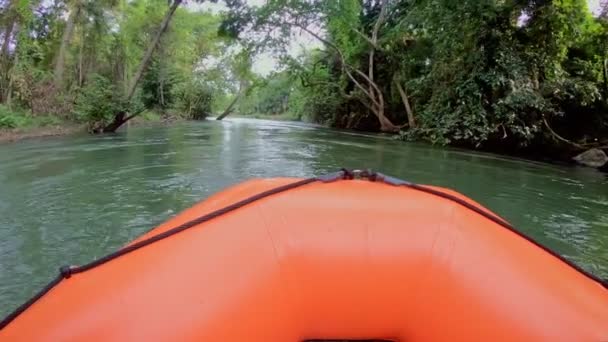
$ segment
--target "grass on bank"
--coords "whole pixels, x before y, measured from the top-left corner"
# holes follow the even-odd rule
[[[10,142],[30,138],[38,137],[55,136],[81,132],[86,132],[86,124],[77,122],[71,119],[54,115],[46,114],[34,115],[28,111],[16,109],[11,109],[4,105],[0,105],[0,142]],[[157,111],[150,110],[144,112],[134,119],[132,124],[139,125],[143,125],[164,122],[169,120]]]
[[[86,124],[78,121],[68,115],[64,116],[60,116],[49,114],[33,114],[29,111],[10,107],[0,104],[0,142],[15,141],[27,138],[51,136],[63,135],[80,132],[86,132]],[[184,117],[171,112],[163,114],[155,110],[146,110],[130,122],[127,126],[134,125],[138,126],[150,124],[170,122],[184,119]],[[249,118],[282,121],[302,121],[299,117],[292,113],[288,112],[280,114],[267,114],[257,113],[245,115],[232,114],[231,117]]]
[[[7,130],[16,129],[20,129],[22,130],[36,128],[51,126],[57,126],[64,125],[66,120],[53,115],[37,115],[35,116],[26,111],[18,110],[13,110],[4,105],[0,105],[0,129]]]
[[[58,126],[75,125],[76,121],[54,115],[47,114],[33,115],[30,112],[22,110],[13,110],[4,105],[0,104],[0,130],[24,130],[40,128],[52,126]],[[151,110],[147,110],[139,115],[136,119],[136,121],[145,122],[160,122],[166,120],[161,113]]]
[[[10,142],[28,138],[63,135],[73,133],[80,131],[84,131],[84,125],[76,123],[67,119],[52,115],[32,115],[29,111],[11,109],[4,105],[0,105],[0,142]]]

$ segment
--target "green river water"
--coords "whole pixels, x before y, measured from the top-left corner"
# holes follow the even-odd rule
[[[557,166],[496,156],[395,141],[387,137],[362,135],[300,124],[241,119],[230,119],[223,122],[212,121],[180,124],[172,127],[133,128],[116,135],[96,136],[87,135],[38,139],[0,145],[0,317],[23,302],[56,275],[59,265],[82,264],[113,251],[164,220],[225,187],[253,177],[296,176],[307,177],[335,171],[341,167],[370,168],[411,181],[454,188],[480,202],[509,220],[518,228],[599,276],[608,278],[608,177],[591,169]]]

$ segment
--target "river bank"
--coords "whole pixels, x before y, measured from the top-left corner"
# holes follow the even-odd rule
[[[0,143],[7,143],[14,142],[26,139],[68,135],[75,134],[86,133],[87,129],[87,125],[75,123],[71,121],[50,121],[52,124],[44,123],[48,121],[40,120],[42,124],[10,129],[0,129]],[[454,146],[465,150],[478,151],[542,162],[554,164],[569,165],[577,165],[573,158],[577,154],[573,152],[567,153],[563,151],[552,150],[547,153],[547,147],[543,148],[511,149],[500,146],[490,146],[482,148],[476,148],[464,146]],[[164,125],[170,125],[177,122],[183,122],[187,120],[176,116],[168,117],[154,111],[148,111],[128,122],[124,127],[134,127]],[[255,119],[288,122],[302,122],[290,114],[273,115],[257,114],[255,115],[232,115],[226,119],[232,118],[237,119]],[[598,168],[600,171],[608,172],[608,164]],[[214,117],[210,117],[209,120],[214,120]]]
[[[0,143],[10,143],[26,139],[39,138],[58,136],[63,136],[75,134],[83,134],[87,133],[87,125],[80,123],[51,116],[41,116],[34,120],[24,121],[25,123],[12,128],[0,128]],[[125,127],[169,124],[179,121],[184,121],[184,119],[173,117],[165,117],[158,113],[153,111],[142,113],[142,114],[127,123]]]
[[[22,120],[23,124],[19,124],[13,128],[4,128],[0,127],[0,143],[7,143],[14,142],[26,139],[50,137],[55,136],[62,136],[87,132],[87,125],[51,116],[41,116],[35,119]],[[178,116],[167,116],[155,111],[147,111],[128,122],[124,127],[138,127],[152,125],[170,125],[176,122],[183,122],[187,120]],[[292,121],[296,122],[300,121],[292,115],[288,114],[273,115],[257,114],[255,115],[232,115],[228,118],[241,118],[280,121]],[[215,119],[211,117],[208,119]]]
[[[70,123],[66,125],[55,125],[36,127],[17,128],[7,129],[0,129],[0,143],[5,143],[14,142],[26,139],[68,135],[73,134],[86,132],[86,126],[73,123]]]

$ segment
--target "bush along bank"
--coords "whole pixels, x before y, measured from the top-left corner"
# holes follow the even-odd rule
[[[234,31],[250,26],[262,32],[274,30],[285,34],[270,39],[273,46],[289,46],[293,27],[314,37],[321,47],[296,58],[285,57],[292,83],[282,81],[278,74],[268,86],[277,96],[267,96],[269,103],[255,103],[256,109],[289,107],[289,111],[309,117],[311,121],[341,128],[397,133],[404,140],[424,140],[434,144],[459,146],[544,159],[570,160],[588,149],[608,147],[608,2],[591,9],[587,0],[550,1],[491,1],[465,0],[457,2],[447,0],[427,1],[328,1],[315,0],[289,2],[282,5],[271,3],[254,8],[235,2]],[[256,96],[265,97],[265,91],[258,91]],[[319,26],[326,32],[322,35],[317,34]]]

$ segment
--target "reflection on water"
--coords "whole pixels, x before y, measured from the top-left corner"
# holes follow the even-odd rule
[[[604,175],[589,169],[566,168],[490,155],[398,142],[386,137],[335,131],[308,125],[254,120],[233,119],[222,122],[213,121],[154,128],[136,128],[116,135],[98,136],[78,136],[25,141],[14,144],[0,145],[0,316],[27,298],[55,275],[58,265],[81,264],[112,251],[181,210],[225,187],[252,177],[296,176],[303,177],[331,172],[342,167],[355,168],[371,168],[415,182],[445,186],[461,191],[499,213],[525,232],[600,276],[608,278],[608,182]]]

